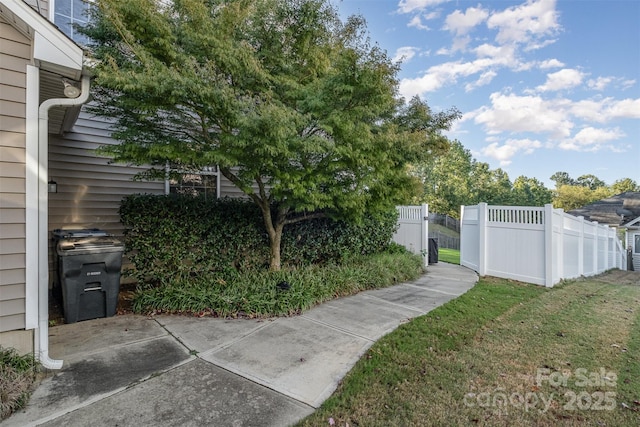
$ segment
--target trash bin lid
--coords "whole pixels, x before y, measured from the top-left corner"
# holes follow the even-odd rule
[[[86,237],[74,237],[62,239],[58,242],[57,249],[58,255],[63,256],[87,254],[94,254],[116,252],[124,252],[124,247],[123,243],[113,237],[97,236],[88,236]]]
[[[78,237],[88,237],[93,236],[104,237],[109,235],[105,231],[95,228],[90,229],[59,229],[53,230],[53,234],[55,238],[62,239]]]

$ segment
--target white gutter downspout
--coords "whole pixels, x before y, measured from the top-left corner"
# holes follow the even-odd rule
[[[49,235],[48,228],[48,135],[49,110],[53,107],[60,106],[77,106],[85,103],[89,99],[90,77],[85,75],[82,79],[81,95],[76,98],[54,98],[45,100],[39,107],[38,134],[38,256],[38,318],[39,326],[37,331],[38,337],[38,359],[43,366],[48,369],[61,369],[63,360],[54,360],[49,357],[49,341],[48,331],[49,303],[48,299],[49,287],[48,242]]]

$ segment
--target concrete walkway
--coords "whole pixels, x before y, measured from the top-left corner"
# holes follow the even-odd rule
[[[428,272],[416,281],[327,302],[296,317],[263,320],[199,318],[180,316],[153,316],[123,315],[50,328],[50,356],[64,360],[63,369],[48,376],[35,391],[27,408],[4,421],[1,426],[45,425],[50,426],[140,426],[153,425],[180,426],[288,426],[307,416],[334,392],[339,382],[374,342],[406,321],[423,314],[466,292],[478,281],[475,272],[456,265],[440,263],[428,267]]]

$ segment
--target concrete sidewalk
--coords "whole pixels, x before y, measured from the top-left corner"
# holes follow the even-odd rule
[[[292,424],[308,415],[333,393],[341,379],[376,340],[412,318],[424,314],[467,291],[477,282],[476,273],[463,267],[444,263],[429,266],[426,274],[416,281],[362,293],[322,304],[297,317],[262,320],[199,318],[180,316],[153,316],[123,315],[50,328],[50,353],[53,358],[65,360],[63,369],[47,377],[34,392],[27,408],[2,422],[2,426],[44,425],[51,426],[141,426],[145,425],[284,426]]]

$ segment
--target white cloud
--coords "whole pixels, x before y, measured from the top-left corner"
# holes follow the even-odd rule
[[[518,62],[516,58],[516,52],[513,46],[498,46],[487,44],[483,44],[474,49],[474,51],[479,58],[493,58],[497,61],[505,65],[510,66],[516,66]]]
[[[597,78],[588,80],[587,84],[590,89],[601,91],[605,89],[613,80],[613,78],[611,77],[599,77]]]
[[[392,59],[393,62],[398,62],[407,63],[418,53],[419,49],[415,47],[409,46],[405,46],[397,49]]]
[[[482,57],[472,61],[466,62],[459,61],[443,63],[429,68],[426,72],[424,76],[411,79],[402,79],[400,83],[400,92],[407,100],[415,95],[420,95],[437,90],[446,85],[456,83],[459,78],[471,76],[475,74],[480,74],[501,67],[506,67],[517,68],[519,64],[516,58],[512,47],[493,47],[487,44],[486,51],[482,53]],[[436,53],[441,54],[449,53],[449,51],[441,49]]]
[[[558,19],[558,14],[555,8],[556,4],[556,0],[528,0],[526,3],[506,9],[504,11],[495,13],[488,18],[487,23],[488,28],[498,30],[496,41],[501,44],[505,44],[518,43],[527,44],[540,38],[554,34],[559,28]]]
[[[459,10],[455,11],[446,17],[444,29],[448,30],[458,36],[466,34],[477,25],[485,21],[489,15],[487,11],[481,8],[469,7],[464,13]]]
[[[428,7],[438,5],[449,0],[401,0],[398,5],[398,12],[404,14],[423,10]]]
[[[609,118],[631,118],[640,119],[640,98],[636,99],[631,99],[617,100],[610,103],[606,107],[603,112],[605,116]]]
[[[609,76],[604,77],[598,77],[593,79],[589,79],[586,83],[589,89],[599,91],[603,91],[608,88],[612,87],[623,90],[627,89],[635,85],[636,81],[634,80],[629,80],[621,77]]]
[[[501,146],[498,142],[494,142],[486,146],[481,149],[481,154],[499,161],[502,167],[507,166],[511,163],[511,159],[519,152],[522,151],[526,154],[531,154],[537,148],[543,147],[540,141],[528,139],[509,139]]]
[[[434,91],[442,87],[446,82],[446,75],[443,74],[431,73],[415,79],[401,79],[399,86],[399,91],[401,95],[407,99],[409,99],[416,95],[421,95],[425,93]]]
[[[543,61],[539,64],[540,69],[559,68],[564,66],[565,64],[558,60],[554,58],[555,59],[551,59]]]
[[[478,87],[484,86],[490,83],[497,76],[497,72],[491,70],[481,74],[481,76],[475,82],[465,85],[465,92],[469,92],[473,90]]]
[[[601,123],[607,121],[603,114],[603,107],[607,100],[599,100],[587,99],[575,102],[571,105],[570,110],[571,114],[579,119],[597,122]]]
[[[614,149],[614,147],[608,143],[624,137],[627,135],[618,128],[610,129],[601,129],[590,127],[585,127],[578,132],[574,137],[563,141],[559,145],[559,147],[564,150],[577,151],[586,151],[595,152],[605,148]]]
[[[636,81],[637,80],[631,79],[626,79],[628,80],[623,80],[621,81],[621,85],[622,89],[627,89],[635,85]]]
[[[562,69],[562,70],[547,75],[547,79],[545,83],[537,87],[538,90],[543,91],[554,91],[571,88],[581,84],[584,76],[584,73],[574,69]]]
[[[438,18],[440,15],[440,11],[436,10],[422,15],[422,17],[426,20],[432,20]]]
[[[422,20],[420,15],[416,15],[411,19],[407,25],[409,27],[414,27],[420,30],[430,30],[430,27],[422,23]]]
[[[471,41],[471,38],[467,36],[463,36],[465,37],[456,37],[453,42],[451,49],[452,52],[461,51],[465,51],[467,46]]]
[[[489,136],[486,140],[491,141],[491,135],[495,136],[505,132],[514,133],[548,134],[550,139],[546,146],[551,147],[555,145],[564,150],[581,151],[599,151],[605,149],[619,152],[623,147],[612,142],[627,136],[620,128],[597,128],[590,125],[622,118],[640,118],[640,99],[616,100],[612,98],[583,100],[575,102],[571,100],[557,98],[548,101],[539,96],[520,96],[512,94],[494,93],[490,97],[492,105],[483,107],[462,116],[464,121],[472,120],[483,127]],[[543,147],[540,142],[527,139],[512,139],[501,145],[494,140],[481,151],[483,155],[497,159],[504,165],[518,152],[530,153],[533,149]],[[575,135],[571,135],[573,129],[578,123],[582,123],[582,127]]]
[[[593,121],[599,123],[604,123],[616,119],[640,119],[640,99],[632,99],[616,100],[610,97],[602,99],[591,99],[578,101],[572,104],[570,108],[571,114],[580,119],[584,120]]]
[[[492,105],[488,107],[483,107],[473,112],[475,123],[482,125],[488,133],[493,134],[504,132],[518,133],[522,132],[547,133],[557,138],[567,138],[574,126],[567,111],[568,100],[555,100],[549,101],[537,96],[520,96],[509,94],[493,93],[490,97]]]
[[[556,42],[558,40],[554,39],[548,39],[543,41],[530,43],[526,46],[525,46],[523,50],[527,52],[541,49]]]

